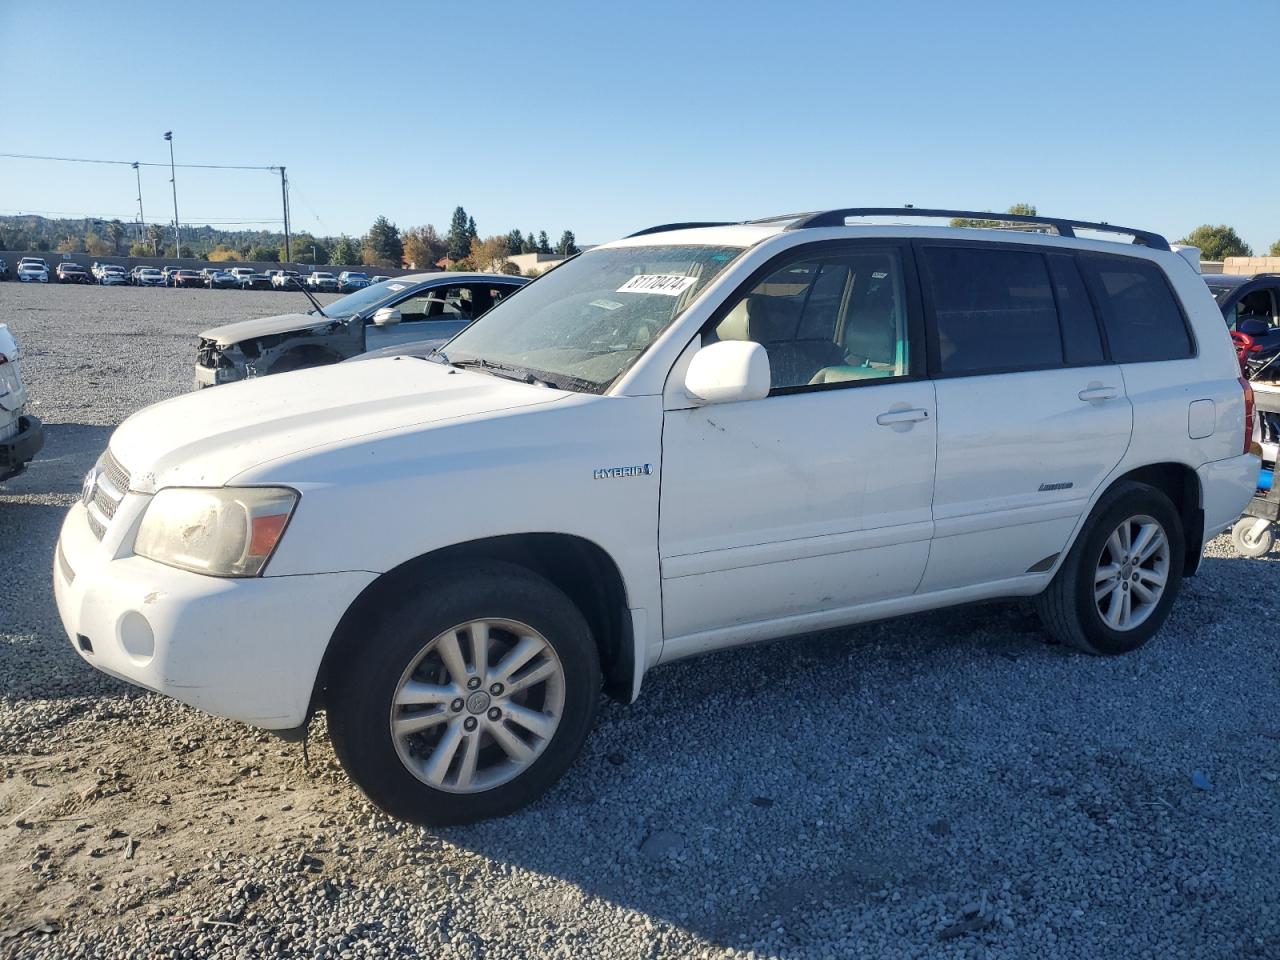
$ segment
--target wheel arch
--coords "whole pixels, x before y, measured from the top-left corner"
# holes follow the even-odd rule
[[[538,574],[557,586],[572,600],[586,618],[599,651],[606,692],[613,698],[630,701],[635,677],[635,642],[625,585],[618,565],[603,547],[581,536],[557,533],[524,533],[485,538],[446,546],[408,560],[372,581],[349,606],[331,637],[315,681],[309,714],[322,707],[333,670],[358,646],[371,619],[376,620],[387,599],[428,580],[434,571],[449,569],[464,561],[486,560],[510,562]]]
[[[1195,469],[1185,464],[1172,461],[1148,464],[1131,470],[1115,478],[1098,496],[1097,503],[1113,488],[1124,482],[1143,483],[1160,490],[1171,500],[1182,522],[1184,538],[1183,576],[1194,576],[1201,560],[1204,525],[1202,490],[1199,477]]]

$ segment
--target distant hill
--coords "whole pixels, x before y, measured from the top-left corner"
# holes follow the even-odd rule
[[[127,255],[132,244],[143,243],[154,249],[158,244],[160,255],[174,255],[172,227],[165,225],[148,225],[147,231],[141,234],[137,224],[96,218],[74,219],[49,218],[35,215],[0,215],[0,250],[29,250],[83,252],[98,255]],[[229,230],[214,226],[181,224],[183,248],[190,248],[192,256],[203,257],[219,245],[247,253],[251,250],[277,250],[283,246],[283,232],[266,230]],[[297,235],[298,249],[314,241],[326,248],[333,246],[334,238]]]

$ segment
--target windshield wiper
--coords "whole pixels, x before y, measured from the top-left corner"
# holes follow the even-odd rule
[[[477,367],[482,368],[502,377],[524,383],[551,387],[552,385],[528,370],[478,357],[474,357],[451,361],[445,361],[455,368]]]
[[[326,314],[320,304],[305,286],[298,277],[289,277],[288,280],[296,285],[300,289],[313,305],[315,311],[324,317],[329,318],[329,314]]]

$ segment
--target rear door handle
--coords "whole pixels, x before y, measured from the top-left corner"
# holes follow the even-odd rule
[[[878,415],[876,421],[879,425],[888,426],[918,422],[928,419],[929,415],[928,410],[917,408],[909,408],[911,409],[893,410]]]
[[[1081,401],[1090,402],[1099,402],[1114,399],[1119,395],[1119,390],[1113,387],[1099,386],[1092,386],[1078,392],[1078,397]]]

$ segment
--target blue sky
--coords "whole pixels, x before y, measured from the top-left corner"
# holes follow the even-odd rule
[[[666,220],[744,218],[811,208],[880,204],[1002,209],[1015,202],[1034,202],[1042,213],[1147,227],[1178,237],[1201,222],[1230,222],[1260,253],[1280,235],[1280,201],[1268,184],[1280,133],[1268,112],[1270,58],[1245,55],[1251,38],[1280,36],[1280,2],[905,2],[393,3],[43,4],[0,1],[0,86],[6,93],[0,152],[166,161],[163,132],[172,128],[179,162],[285,164],[291,174],[294,230],[359,234],[381,213],[403,226],[432,222],[443,230],[455,205],[464,204],[483,233],[572,228],[581,242],[598,242]],[[132,218],[137,205],[132,169],[0,159],[0,213],[46,211]],[[177,171],[182,222],[279,218],[279,181],[266,172]],[[142,173],[147,220],[172,218],[167,169]]]

